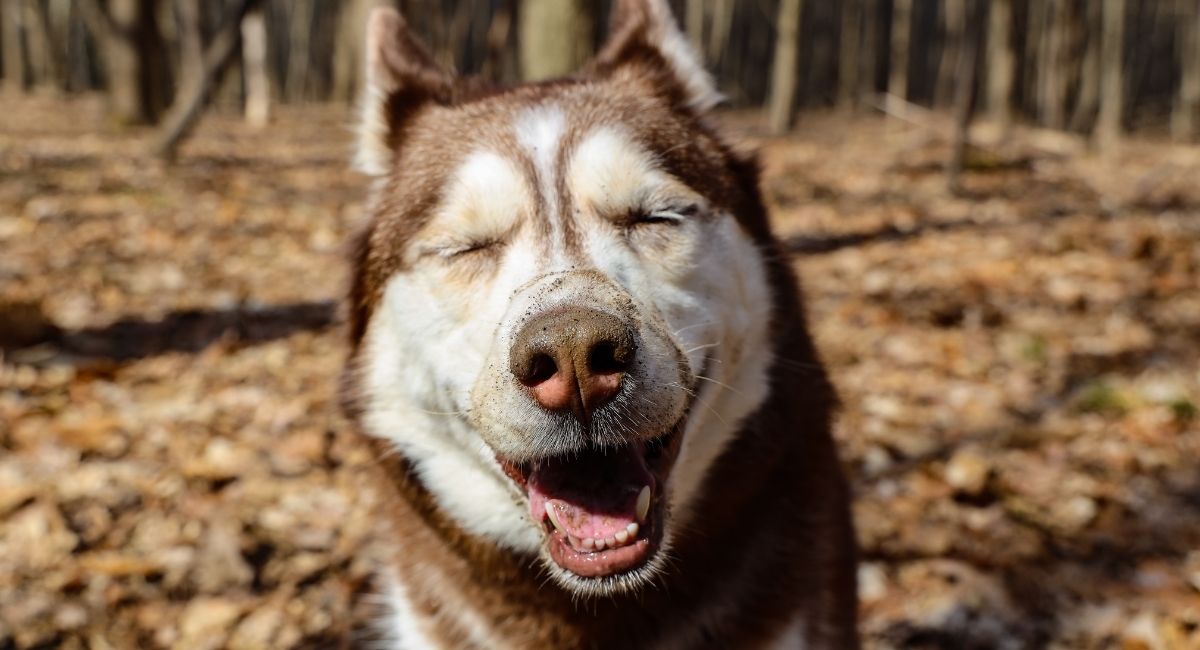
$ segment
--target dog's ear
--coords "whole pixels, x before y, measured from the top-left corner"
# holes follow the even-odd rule
[[[403,17],[395,9],[382,7],[372,10],[367,23],[365,92],[363,102],[355,164],[360,171],[375,176],[387,174],[391,169],[405,124],[416,112],[431,104],[445,104],[451,101],[455,80],[453,75],[441,69],[425,47],[411,34]]]
[[[681,107],[700,113],[710,110],[725,99],[717,90],[713,78],[704,68],[702,59],[679,29],[666,0],[615,0],[608,40],[585,72],[602,77],[627,72],[645,77],[658,90],[665,93]]]

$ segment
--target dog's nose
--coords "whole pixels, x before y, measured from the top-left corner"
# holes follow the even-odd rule
[[[636,353],[635,337],[631,328],[615,316],[593,309],[578,307],[567,307],[553,310],[533,318],[517,333],[510,354],[510,370],[517,379],[528,388],[536,402],[548,411],[573,411],[586,425],[596,410],[616,396]]]

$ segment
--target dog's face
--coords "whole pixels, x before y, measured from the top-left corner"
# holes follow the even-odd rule
[[[766,392],[767,332],[771,304],[762,256],[748,231],[744,212],[760,210],[748,164],[722,144],[702,118],[716,96],[660,0],[618,2],[613,39],[590,69],[575,79],[484,94],[437,70],[394,12],[378,11],[371,18],[368,73],[370,89],[359,152],[360,167],[378,176],[371,203],[372,221],[357,250],[354,301],[356,352],[349,371],[356,411],[367,433],[394,441],[434,500],[462,529],[517,552],[538,554],[557,583],[578,594],[598,596],[642,587],[664,568],[672,537],[685,525],[706,471]]]

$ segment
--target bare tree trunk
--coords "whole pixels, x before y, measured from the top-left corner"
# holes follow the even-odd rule
[[[178,39],[180,50],[178,79],[181,89],[197,83],[203,74],[203,55],[204,51],[200,12],[197,3],[192,0],[176,0],[175,4],[177,20]]]
[[[964,3],[970,0],[945,0],[941,5],[944,36],[943,46],[938,68],[934,98],[935,104],[940,106],[953,105],[957,98],[956,85],[962,79],[960,61],[963,55],[965,34],[967,27]]]
[[[1096,141],[1102,151],[1112,153],[1119,142],[1123,115],[1124,83],[1123,65],[1124,51],[1125,0],[1103,0],[1102,24],[1100,102],[1095,133]]]
[[[66,19],[66,89],[70,92],[89,90],[97,85],[94,73],[94,69],[88,55],[89,47],[88,30],[84,21],[79,1],[67,0],[65,9],[67,13]]]
[[[882,30],[879,18],[879,0],[860,0],[863,20],[862,31],[861,52],[859,53],[858,92],[860,96],[864,95],[873,100],[877,92],[878,56]]]
[[[1148,41],[1166,40],[1166,35],[1172,31],[1171,21],[1174,17],[1171,0],[1158,0],[1154,2],[1139,1],[1125,4],[1133,10],[1133,16],[1126,15],[1123,41],[1127,55],[1124,61],[1123,88],[1125,95],[1122,109],[1123,121],[1134,109],[1140,93],[1149,90],[1148,86],[1162,68],[1172,66],[1175,62],[1170,54],[1149,46]]]
[[[8,0],[0,3],[0,19],[3,23],[0,38],[3,42],[3,64],[4,84],[7,90],[14,92],[23,92],[25,87],[26,56],[23,41],[23,13],[21,4],[14,0]]]
[[[733,22],[734,0],[712,0],[712,19],[707,46],[707,61],[714,64],[722,59],[729,40],[731,27]]]
[[[301,101],[305,96],[307,85],[307,76],[310,65],[310,37],[312,28],[314,5],[312,0],[293,0],[290,4],[292,13],[289,22],[287,69],[284,84],[284,95],[289,101]]]
[[[334,45],[333,84],[332,93],[334,98],[347,102],[355,102],[363,85],[364,52],[366,23],[371,10],[378,6],[394,6],[395,3],[384,0],[350,0],[342,3],[343,7],[340,11],[336,41]]]
[[[956,130],[951,159],[947,169],[947,181],[951,192],[959,192],[961,188],[961,174],[964,167],[969,141],[969,131],[973,108],[973,99],[979,65],[979,50],[981,14],[977,0],[963,0],[967,5],[964,9],[964,30],[963,35],[964,45],[958,58],[958,69],[955,99],[955,116]]]
[[[910,50],[910,40],[912,16],[912,0],[895,0],[893,10],[890,41],[891,45],[890,70],[888,86],[888,94],[903,100],[908,100],[908,77]]]
[[[261,0],[238,0],[238,4],[226,8],[226,14],[210,41],[204,49],[200,74],[192,78],[185,79],[175,99],[165,116],[153,146],[153,152],[162,158],[173,159],[179,145],[193,129],[201,114],[211,89],[215,87],[236,57],[241,40],[241,24],[247,13],[257,7]]]
[[[448,23],[447,38],[440,51],[439,63],[446,69],[462,69],[466,54],[470,46],[469,37],[471,29],[473,8],[470,2],[459,2],[455,8]]]
[[[133,33],[141,19],[142,8],[137,0],[112,0],[108,6],[113,35],[105,40],[101,45],[106,62],[105,68],[112,113],[117,121],[124,124],[139,124],[151,122],[153,113],[141,91],[142,63],[135,40],[129,36]]]
[[[1077,100],[1070,123],[1070,128],[1074,131],[1087,131],[1094,119],[1098,109],[1101,66],[1100,56],[1103,38],[1102,33],[1102,13],[1103,7],[1100,2],[1093,1],[1088,3],[1085,16],[1087,40],[1082,63],[1080,86]]]
[[[47,41],[50,45],[48,63],[55,87],[66,92],[69,88],[69,64],[72,6],[71,0],[44,0],[37,3],[38,15],[46,35]]]
[[[492,18],[487,33],[487,53],[482,73],[485,77],[506,82],[515,81],[518,76],[516,69],[516,63],[510,48],[514,8],[514,0],[503,0],[494,7]]]
[[[1193,0],[1179,0],[1180,18],[1177,23],[1180,58],[1180,81],[1178,95],[1172,116],[1172,132],[1176,139],[1190,141],[1196,139],[1198,113],[1200,109],[1200,4]]]
[[[519,15],[520,66],[525,80],[537,81],[567,75],[576,71],[591,53],[593,22],[590,10],[590,3],[584,0],[523,0]]]
[[[24,12],[23,23],[25,27],[26,45],[28,50],[30,86],[55,86],[58,80],[58,64],[55,40],[51,28],[47,5],[39,0],[9,0],[22,5]]]
[[[1024,47],[1022,59],[1024,64],[1018,76],[1018,83],[1022,85],[1023,111],[1036,123],[1041,119],[1041,109],[1038,83],[1042,74],[1038,68],[1042,63],[1040,56],[1043,41],[1045,13],[1043,3],[1047,0],[1027,0],[1025,4]]]
[[[861,65],[858,55],[861,47],[860,28],[862,17],[862,6],[860,0],[844,0],[841,17],[838,86],[838,104],[844,108],[853,109],[857,107],[859,95],[860,81],[859,73]]]
[[[250,11],[241,22],[243,64],[246,91],[245,106],[245,119],[252,128],[261,128],[266,126],[270,118],[270,83],[267,71],[267,32],[263,10]]]
[[[686,13],[686,30],[688,38],[691,41],[696,52],[703,53],[704,41],[705,10],[706,0],[687,0]]]
[[[1039,115],[1043,124],[1053,129],[1062,129],[1065,125],[1065,112],[1067,72],[1066,38],[1067,34],[1066,6],[1064,0],[1045,0],[1039,9],[1044,12],[1042,22],[1043,28],[1040,40],[1037,64],[1038,76],[1038,93]]]
[[[110,113],[117,122],[124,124],[152,123],[157,118],[165,101],[166,88],[165,47],[158,29],[156,13],[157,3],[153,0],[109,0],[105,5],[96,0],[79,0],[85,21],[96,40],[99,52],[103,59],[108,92]]]
[[[772,76],[768,109],[768,129],[774,134],[782,134],[790,129],[794,115],[796,93],[798,77],[799,39],[803,9],[803,0],[781,0],[778,11],[776,24],[778,31],[772,69]]]
[[[137,87],[136,56],[130,43],[123,37],[99,0],[80,0],[81,13],[96,44],[96,49],[103,62],[109,114],[119,123],[134,123],[146,120]]]
[[[1007,131],[1012,121],[1012,97],[1016,59],[1011,40],[1013,13],[1012,0],[990,0],[989,8],[986,67],[988,76],[987,85],[987,105],[989,114]]]

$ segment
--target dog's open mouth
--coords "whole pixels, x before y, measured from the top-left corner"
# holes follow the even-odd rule
[[[522,464],[500,461],[507,474],[526,490],[532,518],[546,527],[548,554],[558,566],[581,577],[596,578],[624,573],[642,566],[653,556],[662,539],[665,509],[662,491],[678,450],[681,426],[675,426],[671,433],[653,440],[633,442],[614,449],[590,449]]]

